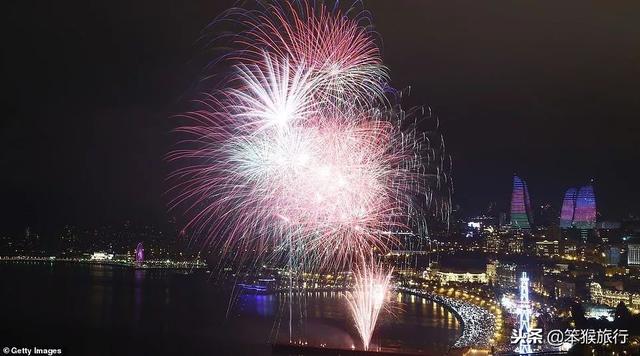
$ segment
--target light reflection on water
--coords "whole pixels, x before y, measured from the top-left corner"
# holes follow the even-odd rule
[[[3,317],[0,333],[11,344],[63,345],[66,350],[65,355],[164,355],[187,354],[210,355],[271,355],[269,341],[288,339],[288,307],[286,295],[278,294],[270,295],[244,294],[232,299],[230,286],[212,282],[207,275],[184,275],[168,271],[136,270],[117,267],[57,264],[19,265],[0,264],[3,285],[0,289],[0,313]],[[428,350],[436,354],[444,353],[460,334],[460,325],[453,315],[441,306],[420,297],[393,293],[388,296],[389,308],[382,314],[372,341],[374,345]],[[348,347],[359,344],[356,331],[351,324],[343,295],[338,292],[296,294],[293,307],[295,336],[312,342],[325,343],[329,346]]]
[[[445,352],[461,333],[460,324],[453,314],[441,305],[421,297],[399,293],[389,293],[387,307],[382,313],[372,340],[372,344],[384,347],[418,350],[437,350]],[[308,292],[294,294],[293,319],[293,340],[302,340],[314,345],[325,344],[329,347],[349,348],[353,345],[360,346],[355,329],[351,323],[344,297],[340,292]],[[262,322],[273,322],[273,329],[269,336],[271,341],[287,342],[289,336],[288,331],[289,316],[288,311],[288,294],[240,294],[234,307],[238,318],[250,320],[257,318]]]

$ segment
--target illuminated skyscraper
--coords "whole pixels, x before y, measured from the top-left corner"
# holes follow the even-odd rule
[[[581,230],[595,229],[596,219],[596,203],[593,185],[588,185],[580,188],[577,193],[573,223],[574,226]]]
[[[593,185],[586,185],[579,188],[570,188],[566,191],[563,202],[560,219],[560,229],[566,229],[575,228],[579,230],[582,237],[586,239],[590,230],[596,229],[596,202]]]
[[[572,227],[573,221],[576,202],[577,188],[569,188],[565,193],[563,201],[561,210],[560,223],[560,228],[564,228],[564,229]]]
[[[531,210],[531,206],[528,188],[525,181],[519,177],[514,175],[513,182],[513,187],[511,203],[511,228],[521,230],[529,230],[533,224]]]

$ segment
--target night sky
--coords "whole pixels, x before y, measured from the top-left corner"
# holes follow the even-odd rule
[[[512,175],[515,171],[527,181],[534,204],[549,203],[559,206],[565,189],[595,179],[599,210],[603,218],[618,218],[630,212],[640,212],[640,145],[637,140],[640,133],[640,3],[636,1],[592,4],[582,1],[506,2],[368,0],[364,5],[373,12],[376,29],[384,40],[383,51],[395,88],[413,87],[408,104],[427,104],[440,117],[448,149],[453,157],[455,200],[467,213],[478,213],[492,201],[504,208],[508,205]],[[233,4],[229,1],[23,1],[11,0],[4,6],[3,76],[5,106],[0,133],[0,166],[1,234],[21,231],[28,225],[47,231],[66,224],[89,226],[126,220],[158,224],[167,220],[164,154],[170,150],[173,115],[187,109],[201,70],[198,59],[204,54],[197,41],[201,31],[219,12]]]

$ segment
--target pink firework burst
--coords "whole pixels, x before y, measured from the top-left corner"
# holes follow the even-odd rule
[[[383,252],[398,243],[391,231],[406,228],[410,215],[418,209],[414,197],[425,194],[426,171],[421,156],[425,139],[404,122],[406,112],[388,107],[383,90],[388,76],[372,33],[359,18],[353,19],[338,10],[329,10],[323,5],[313,7],[302,1],[299,7],[288,2],[283,5],[265,5],[263,10],[234,13],[247,28],[231,41],[237,47],[225,60],[233,64],[232,73],[221,82],[219,88],[205,95],[198,103],[199,109],[182,115],[188,123],[177,130],[182,139],[177,149],[168,155],[169,160],[180,166],[169,178],[174,181],[172,207],[182,206],[189,218],[186,229],[220,248],[221,254],[242,258],[252,256],[276,256],[294,253],[308,261],[310,269],[343,268],[356,256],[369,253],[373,248]]]
[[[370,106],[384,100],[384,88],[389,78],[387,69],[383,64],[380,50],[376,42],[377,37],[368,23],[369,19],[361,13],[352,18],[348,16],[354,9],[343,12],[339,8],[329,9],[323,1],[314,6],[307,2],[287,1],[280,3],[265,4],[262,11],[252,11],[240,12],[238,16],[247,29],[239,34],[235,42],[242,48],[233,59],[238,61],[262,64],[262,52],[266,51],[280,58],[289,58],[293,65],[308,68],[317,80],[318,90],[314,93],[323,103],[350,107],[356,104],[363,106]]]
[[[177,170],[173,175],[180,183],[175,187],[179,192],[174,204],[188,203],[194,214],[189,226],[210,239],[221,239],[226,250],[238,248],[261,253],[267,250],[282,251],[286,240],[293,239],[305,257],[310,257],[316,267],[345,266],[353,253],[362,253],[374,247],[385,249],[394,238],[384,232],[401,225],[409,202],[406,197],[418,173],[405,163],[412,161],[413,152],[402,145],[400,130],[389,121],[382,120],[368,112],[324,110],[313,98],[314,79],[302,70],[291,69],[289,61],[274,60],[265,54],[264,66],[238,66],[236,88],[230,88],[206,99],[204,109],[186,115],[195,125],[178,129],[190,137],[187,143],[198,147],[172,152],[170,160],[204,162]]]

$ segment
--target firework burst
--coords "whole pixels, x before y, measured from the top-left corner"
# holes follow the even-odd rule
[[[348,110],[355,105],[368,108],[385,101],[385,90],[389,77],[387,68],[383,64],[377,36],[373,30],[366,12],[357,10],[353,7],[343,10],[336,4],[330,8],[326,2],[289,1],[277,2],[266,2],[258,1],[252,10],[235,8],[226,13],[218,22],[230,22],[233,26],[242,28],[232,35],[231,47],[237,49],[223,56],[232,62],[253,64],[260,66],[264,65],[263,52],[268,52],[279,58],[287,58],[293,66],[307,69],[317,81],[317,90],[313,93],[316,101]]]
[[[380,313],[384,306],[391,279],[392,270],[390,271],[385,270],[382,265],[374,263],[363,262],[357,268],[354,273],[354,285],[352,291],[346,293],[348,306],[353,320],[362,342],[364,350],[368,350],[373,333]]]
[[[405,110],[399,105],[402,93],[389,88],[387,68],[383,64],[377,39],[364,12],[325,6],[326,2],[287,1],[268,3],[259,1],[250,9],[232,9],[215,23],[233,23],[236,32],[215,37],[219,41],[225,40],[225,53],[207,67],[218,66],[216,88],[208,91],[196,103],[197,109],[180,116],[187,122],[176,130],[181,139],[176,149],[168,155],[168,160],[177,166],[171,175],[171,208],[181,207],[188,219],[184,230],[202,240],[202,245],[219,247],[220,255],[244,262],[267,258],[276,261],[288,258],[290,298],[293,270],[354,270],[354,289],[346,295],[350,311],[364,347],[368,347],[390,283],[391,273],[375,262],[372,252],[385,253],[399,243],[394,232],[413,229],[415,224],[427,226],[422,211],[433,210],[433,217],[448,218],[451,190],[444,148],[437,129],[424,127],[424,121],[438,122],[422,110]]]
[[[358,256],[376,249],[384,253],[398,243],[392,231],[411,228],[411,222],[432,199],[434,177],[440,186],[441,171],[425,167],[425,162],[438,160],[431,152],[438,149],[420,129],[411,114],[389,103],[396,97],[384,94],[388,78],[373,31],[363,13],[302,1],[271,4],[260,2],[250,10],[235,9],[224,15],[241,29],[228,38],[227,53],[215,63],[226,63],[229,74],[197,102],[198,109],[181,116],[189,123],[176,129],[182,140],[168,158],[178,166],[169,179],[173,182],[171,208],[182,207],[188,217],[186,228],[207,245],[220,246],[221,255],[242,259],[269,256],[275,260],[294,253],[307,263],[306,269],[345,269]]]

